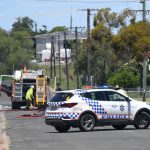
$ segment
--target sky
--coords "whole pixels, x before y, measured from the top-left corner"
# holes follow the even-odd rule
[[[87,25],[87,15],[86,11],[81,11],[81,9],[88,9],[86,8],[95,9],[99,9],[108,7],[112,9],[112,11],[118,12],[118,13],[122,11],[123,9],[128,8],[133,10],[142,9],[142,4],[141,6],[140,0],[0,0],[0,27],[3,29],[7,31],[11,30],[12,26],[13,23],[17,21],[16,18],[20,17],[24,17],[27,16],[36,22],[37,24],[38,29],[45,29],[41,26],[46,25],[48,31],[57,26],[63,26],[70,27],[70,19],[72,14],[73,21],[72,23],[73,27],[77,26],[82,27],[86,27]],[[150,11],[150,0],[147,0],[146,5],[147,3],[146,9]],[[93,22],[93,18],[96,11],[92,11],[90,19],[91,19],[91,25]],[[138,17],[142,19],[141,14],[142,13],[137,13]],[[147,16],[147,19],[150,20],[150,12]]]

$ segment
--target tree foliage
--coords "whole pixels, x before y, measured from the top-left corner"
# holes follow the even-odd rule
[[[91,75],[94,76],[94,81],[97,83],[106,83],[110,73],[114,70],[115,64],[114,64],[116,57],[115,59],[115,54],[114,54],[112,49],[108,43],[101,43],[101,45],[98,41],[94,41],[93,46],[92,44],[91,61]]]
[[[123,28],[123,30],[122,28],[119,34],[118,34],[113,38],[112,45],[114,47],[115,51],[116,55],[117,53],[118,59],[126,60],[125,61],[125,62],[129,61],[131,59],[135,59],[140,62],[143,60],[143,56],[145,52],[150,51],[150,24],[148,23],[143,22],[140,22],[133,24]]]
[[[114,28],[115,29],[119,29],[127,25],[128,23],[129,22],[133,24],[133,22],[134,24],[136,19],[135,14],[127,9],[126,9],[121,13],[119,14],[115,12],[112,12],[110,8],[103,8],[105,9],[100,9],[97,14],[94,18],[94,28],[92,32],[92,34],[93,38],[102,42],[102,40],[110,41],[112,39],[113,35]]]
[[[106,83],[108,81],[112,85],[118,84],[125,87],[134,87],[138,85],[139,79],[139,75],[141,75],[141,63],[143,60],[143,56],[147,54],[148,51],[150,51],[150,24],[142,22],[136,22],[136,18],[135,14],[127,9],[124,10],[120,13],[112,12],[110,8],[103,8],[105,9],[100,9],[94,18],[94,27],[91,32],[91,42],[84,40],[78,43],[78,56],[79,73],[85,77],[87,74],[87,47],[90,46],[90,54],[91,76],[94,76],[94,81],[98,84]],[[30,61],[33,57],[33,41],[32,36],[34,35],[47,33],[47,28],[45,25],[45,30],[40,30],[39,33],[36,27],[35,33],[33,30],[35,22],[28,17],[18,17],[15,23],[13,23],[11,32],[8,32],[0,28],[0,73],[12,73],[13,69],[21,69],[24,65],[28,66]],[[75,45],[74,41],[70,41],[66,44],[71,48],[73,44],[72,54],[75,71],[76,69],[76,56]],[[67,29],[63,26],[56,26],[49,32],[62,32]],[[140,64],[139,69],[137,66]],[[126,65],[126,67],[121,67]]]
[[[136,73],[134,72],[127,67],[123,67],[119,70],[118,71],[118,72],[114,74],[109,78],[108,83],[115,86],[115,85],[119,85],[120,87],[129,88],[129,87],[132,88],[136,87],[140,84],[139,83],[140,78],[138,74],[134,74]]]
[[[34,32],[33,31],[34,25],[34,21],[30,18],[26,16],[27,17],[19,17],[15,20],[18,20],[12,24],[12,31],[26,31],[30,33]]]
[[[123,12],[122,12],[119,14],[115,12],[111,12],[111,9],[109,8],[103,8],[105,9],[100,9],[94,19],[94,26],[96,27],[98,24],[103,23],[111,29],[112,28],[116,28],[124,26],[126,26],[127,22],[129,21],[130,23],[134,23],[136,19],[135,13],[134,12],[129,10],[130,9],[124,9]]]
[[[66,27],[62,26],[57,26],[53,28],[50,32],[50,33],[57,32],[62,32],[66,30]]]
[[[31,53],[31,49],[32,49],[34,44],[32,39],[30,33],[26,31],[14,31],[16,32],[12,32],[11,37],[20,43],[18,44],[29,53]]]
[[[29,66],[29,62],[31,59],[31,55],[30,55],[23,49],[19,47],[18,48],[18,49],[13,52],[9,54],[8,63],[9,70],[14,71],[11,69],[21,69],[25,66],[29,67],[27,66]]]
[[[30,40],[30,33],[29,33],[25,31],[14,31],[10,33],[2,29],[0,31],[0,66],[1,64],[0,74],[12,74],[14,69],[20,69],[23,67],[21,66],[29,65],[29,60],[31,59],[33,51],[33,43],[31,38]]]

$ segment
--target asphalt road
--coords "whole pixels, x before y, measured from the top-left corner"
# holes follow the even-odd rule
[[[10,139],[10,150],[150,150],[150,128],[146,130],[136,130],[133,126],[129,126],[124,130],[115,130],[111,127],[99,127],[95,128],[93,132],[82,132],[77,128],[71,128],[68,133],[60,133],[56,132],[54,128],[50,126],[45,125],[44,118],[40,117],[33,117],[27,116],[34,113],[40,114],[44,112],[33,111],[35,112],[21,110],[17,111],[11,111],[9,107],[10,107],[10,101],[7,97],[3,95],[0,99],[0,104],[8,111],[4,111],[6,119],[6,131]]]

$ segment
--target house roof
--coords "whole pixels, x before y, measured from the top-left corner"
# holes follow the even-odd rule
[[[55,33],[50,33],[39,35],[34,36],[35,39],[40,39],[44,38],[42,39],[48,38],[52,38],[53,35],[54,38],[58,38],[59,36],[60,40],[64,40],[64,32],[54,32]],[[75,32],[67,31],[65,32],[66,34],[66,40],[71,40],[75,39]],[[87,39],[87,32],[78,32],[78,39]]]

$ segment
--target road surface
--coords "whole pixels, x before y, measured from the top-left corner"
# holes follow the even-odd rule
[[[150,128],[146,130],[136,130],[133,126],[129,126],[124,130],[115,130],[111,126],[99,127],[95,127],[94,131],[88,132],[82,132],[77,128],[71,128],[68,133],[58,133],[53,127],[45,125],[43,116],[44,112],[19,110],[20,111],[11,111],[10,104],[10,100],[6,96],[2,95],[0,99],[0,103],[5,111],[0,112],[5,115],[6,123],[5,131],[9,137],[10,141],[10,150],[150,150]],[[35,117],[34,114],[40,115],[37,117]]]

